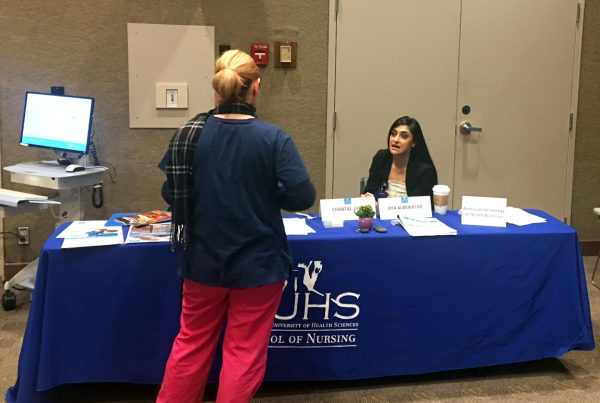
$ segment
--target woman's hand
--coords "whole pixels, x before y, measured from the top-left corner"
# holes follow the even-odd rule
[[[374,195],[373,194],[369,192],[365,192],[364,194],[361,194],[361,197],[374,197]]]

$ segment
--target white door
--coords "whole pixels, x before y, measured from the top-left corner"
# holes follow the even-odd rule
[[[462,4],[457,123],[466,122],[483,130],[469,134],[457,133],[454,179],[454,206],[460,206],[461,195],[472,195],[507,197],[510,206],[542,209],[560,219],[569,217],[570,204],[569,145],[574,134],[569,128],[572,99],[576,39],[577,35],[577,0],[463,0]],[[466,114],[461,109],[466,105],[470,107],[470,113]]]
[[[358,194],[360,177],[367,176],[371,159],[376,150],[386,146],[386,133],[393,120],[402,115],[411,115],[420,121],[441,182],[453,188],[453,208],[460,208],[461,195],[506,196],[510,205],[542,209],[560,218],[569,217],[574,132],[569,130],[570,112],[575,113],[579,62],[580,27],[575,26],[578,0],[391,0],[372,2],[357,0],[339,0],[338,14],[331,25],[335,51],[334,106],[336,125],[328,144],[332,155],[327,178],[332,197],[354,196]],[[464,135],[457,130],[461,122],[469,122],[483,131]],[[463,112],[463,106],[470,106],[470,113]]]
[[[460,17],[460,0],[340,0],[337,21],[337,39],[335,67],[335,99],[336,125],[333,143],[333,197],[359,196],[360,177],[367,177],[372,157],[378,149],[386,148],[389,128],[393,121],[404,115],[414,116],[420,122],[441,182],[451,183],[454,164],[456,84],[458,72],[458,48]]]

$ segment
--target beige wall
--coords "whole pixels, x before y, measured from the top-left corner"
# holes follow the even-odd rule
[[[53,153],[19,146],[18,142],[24,92],[28,90],[49,91],[51,85],[63,85],[67,94],[94,96],[96,100],[95,117],[96,142],[101,162],[116,169],[116,183],[105,177],[105,206],[101,209],[92,208],[89,193],[84,193],[86,219],[103,219],[115,212],[136,211],[166,207],[160,196],[159,189],[164,177],[156,167],[173,133],[173,129],[128,129],[128,112],[127,23],[193,24],[215,26],[215,44],[229,44],[234,48],[248,50],[252,41],[264,41],[272,45],[277,40],[298,41],[298,67],[294,70],[275,69],[271,64],[262,73],[262,97],[258,109],[259,117],[281,126],[293,136],[321,196],[325,187],[325,157],[328,25],[328,5],[326,0],[282,0],[246,1],[229,0],[179,1],[64,0],[60,1],[29,0],[17,2],[2,0],[0,8],[0,117],[1,163],[5,166],[30,160],[52,159]],[[13,238],[5,238],[5,258],[6,262],[26,262],[36,257],[43,242],[53,232],[55,220],[48,211],[4,220],[6,231],[26,224],[32,228],[32,244],[26,247],[18,246]],[[49,194],[47,190],[12,184],[7,173],[2,173],[2,183],[5,188]]]
[[[328,2],[324,0],[198,0],[154,1],[130,0],[72,0],[50,1],[38,0],[16,1],[0,0],[0,138],[2,166],[52,157],[50,152],[24,148],[18,145],[23,96],[26,90],[48,91],[51,85],[63,85],[68,94],[87,95],[96,97],[95,126],[97,147],[102,163],[116,170],[115,182],[105,176],[105,206],[101,209],[92,208],[89,194],[84,192],[86,219],[103,219],[115,212],[137,211],[164,207],[158,190],[163,179],[156,166],[173,131],[169,129],[128,129],[128,83],[126,23],[145,23],[211,25],[215,26],[215,43],[248,50],[252,41],[263,41],[272,45],[275,40],[298,41],[298,68],[294,70],[274,69],[272,64],[263,71],[263,95],[259,108],[260,117],[280,125],[292,135],[307,165],[321,198],[325,193],[325,167],[328,24]],[[597,112],[600,101],[600,52],[596,44],[600,42],[600,0],[587,0],[585,18],[572,217],[581,239],[600,239],[600,224],[593,220],[591,208],[600,205],[600,117]],[[10,237],[5,241],[5,258],[7,262],[26,262],[36,257],[43,242],[53,230],[55,220],[48,211],[5,219],[5,232],[26,224],[32,228],[32,245],[20,248]],[[2,173],[2,183],[5,188],[49,194],[47,190],[12,184],[7,174]]]

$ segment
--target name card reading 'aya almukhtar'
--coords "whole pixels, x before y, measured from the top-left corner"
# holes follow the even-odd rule
[[[395,219],[400,215],[415,217],[432,217],[431,200],[429,196],[411,196],[413,197],[389,198],[382,198],[378,199],[380,220]]]

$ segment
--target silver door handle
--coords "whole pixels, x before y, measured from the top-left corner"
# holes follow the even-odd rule
[[[459,127],[460,133],[464,135],[468,135],[472,132],[482,132],[482,128],[473,127],[470,122],[465,121],[461,123]]]

